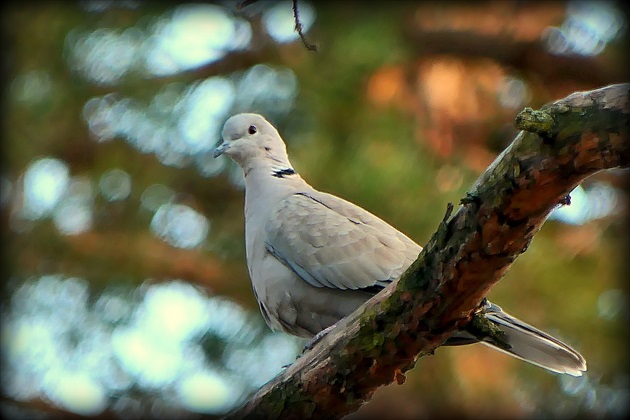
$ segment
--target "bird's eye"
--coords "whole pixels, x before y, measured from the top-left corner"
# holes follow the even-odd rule
[[[251,125],[248,129],[248,133],[251,135],[255,134],[257,132],[257,128],[255,126]]]

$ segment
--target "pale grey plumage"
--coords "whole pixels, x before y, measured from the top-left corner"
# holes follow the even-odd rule
[[[303,337],[311,337],[349,314],[384,286],[397,278],[417,257],[422,248],[409,238],[373,214],[341,198],[315,190],[294,171],[287,156],[285,144],[275,128],[258,114],[238,114],[227,120],[222,131],[223,142],[214,152],[215,157],[225,153],[243,169],[245,180],[245,219],[247,264],[254,291],[262,313],[271,328]],[[488,303],[486,307],[487,318],[504,331],[511,348],[505,351],[490,343],[484,343],[514,356],[556,372],[578,376],[587,368],[583,357],[569,346],[505,313],[498,306]],[[475,342],[475,338],[463,331],[450,343]]]

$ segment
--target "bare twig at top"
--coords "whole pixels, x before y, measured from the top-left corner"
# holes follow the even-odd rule
[[[308,42],[303,32],[303,28],[299,18],[298,4],[298,0],[293,0],[293,10],[295,22],[295,29],[298,33],[302,42],[306,49],[312,51],[317,52],[318,50],[317,46]]]

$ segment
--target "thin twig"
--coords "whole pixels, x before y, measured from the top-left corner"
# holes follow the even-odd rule
[[[312,44],[307,41],[303,32],[303,28],[301,23],[299,19],[298,4],[298,0],[293,0],[293,10],[295,22],[295,29],[298,33],[301,39],[303,44],[308,50],[316,52],[318,51],[317,45]]]

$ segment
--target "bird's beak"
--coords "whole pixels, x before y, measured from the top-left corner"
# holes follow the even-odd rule
[[[229,144],[227,142],[223,141],[213,152],[213,158],[216,158],[221,155],[229,148]]]

